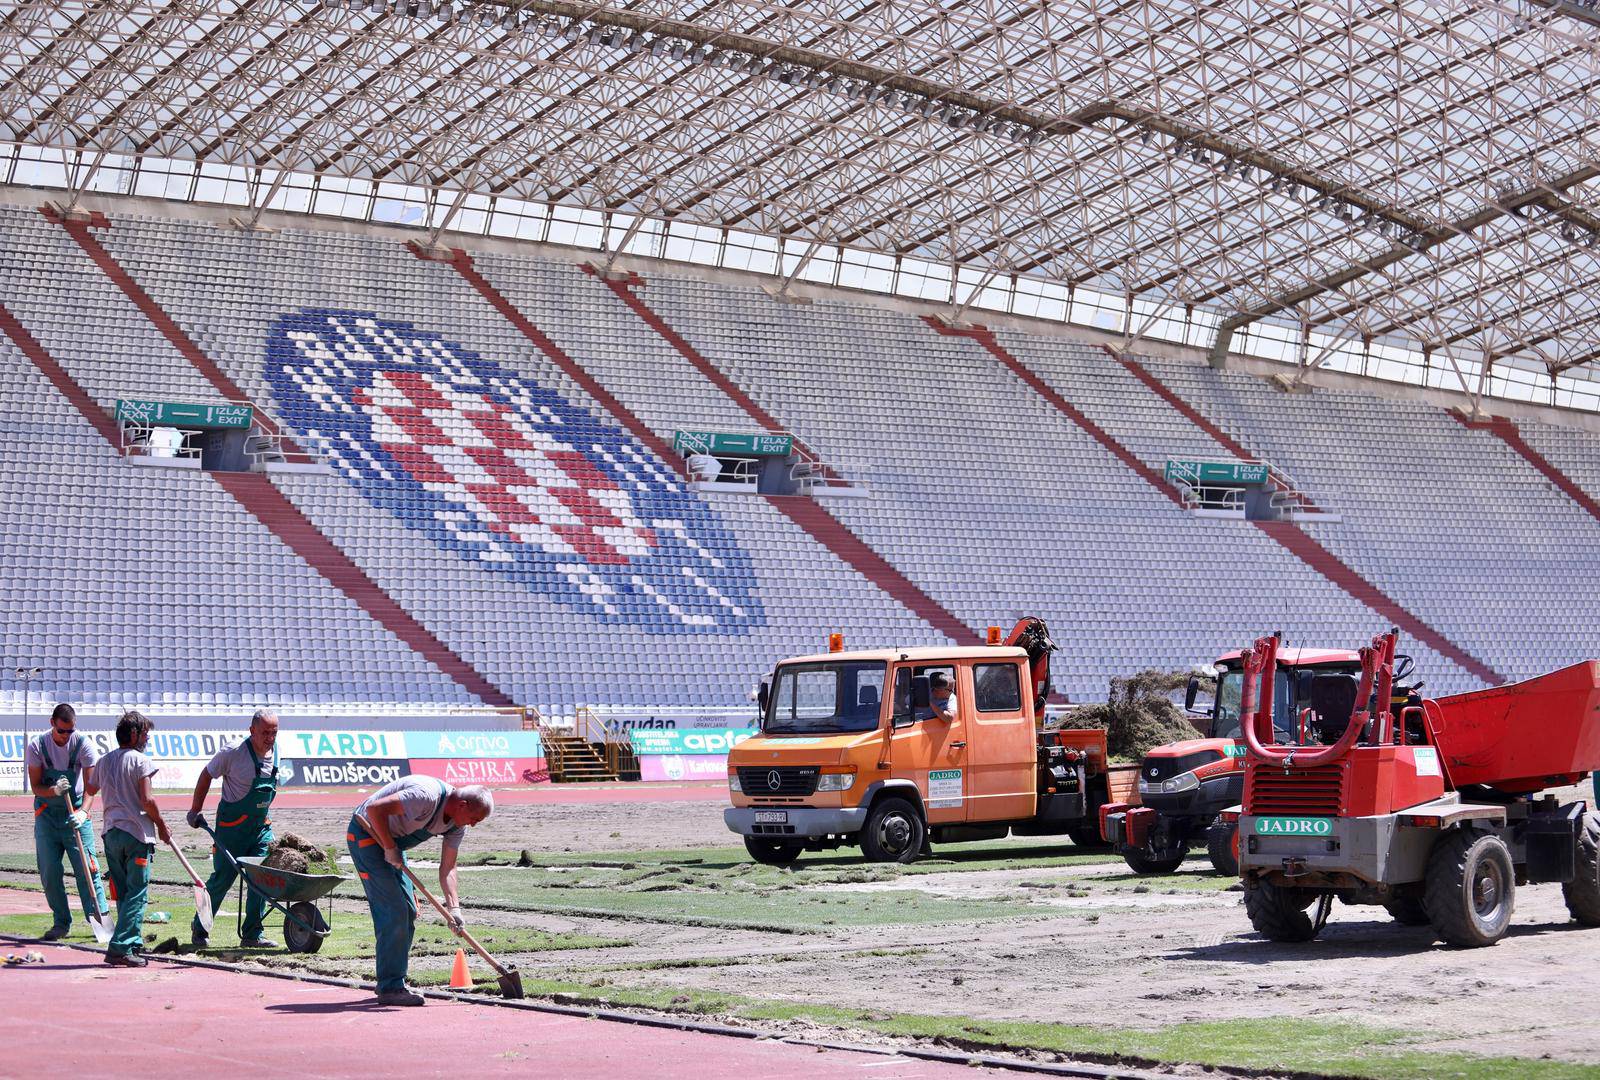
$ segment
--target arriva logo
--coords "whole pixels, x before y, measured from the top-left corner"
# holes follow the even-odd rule
[[[1331,836],[1333,829],[1333,822],[1332,818],[1307,817],[1260,817],[1255,820],[1255,831],[1257,835],[1268,836],[1291,836],[1324,837]]]

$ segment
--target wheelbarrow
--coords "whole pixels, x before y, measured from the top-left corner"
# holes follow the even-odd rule
[[[285,943],[290,952],[316,953],[331,932],[332,892],[348,878],[337,874],[304,874],[265,866],[261,857],[250,856],[236,857],[221,844],[209,825],[202,819],[199,826],[211,836],[217,850],[227,857],[238,873],[239,887],[236,921],[241,931],[244,907],[244,891],[248,889],[261,897],[275,910],[284,915],[283,931]],[[325,901],[324,907],[319,907],[318,901]]]

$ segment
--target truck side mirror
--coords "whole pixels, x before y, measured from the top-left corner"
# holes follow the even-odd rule
[[[764,728],[764,722],[769,709],[771,689],[768,681],[762,680],[757,689],[757,699],[760,722],[758,726]]]
[[[1296,673],[1296,703],[1302,705],[1310,698],[1316,675],[1315,671],[1305,670]]]
[[[1198,674],[1191,674],[1187,681],[1185,697],[1185,711],[1190,712],[1194,711],[1195,704],[1200,686]]]

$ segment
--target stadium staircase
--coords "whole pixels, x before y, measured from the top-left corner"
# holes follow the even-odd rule
[[[1569,476],[1527,441],[1514,421],[1507,417],[1493,416],[1483,419],[1475,419],[1453,408],[1448,412],[1468,430],[1485,431],[1497,437],[1591,516],[1600,522],[1600,504]]]
[[[542,727],[540,734],[551,782],[585,782],[618,781],[619,774],[612,770],[603,756],[592,744],[577,735],[565,733]]]
[[[1383,592],[1292,522],[1251,521],[1253,525],[1329,581],[1397,627],[1489,684],[1506,682],[1505,677],[1463,649]],[[1133,471],[1180,506],[1184,503],[1178,490],[1137,455],[1072,404],[1000,342],[994,332],[980,325],[955,326],[931,315],[924,320],[936,333],[972,340]],[[1212,424],[1196,425],[1225,450],[1248,458],[1241,445]],[[1191,408],[1178,409],[1178,396],[1166,388],[1156,395],[1193,423],[1198,414]],[[1154,392],[1158,383],[1153,374],[1124,365]]]

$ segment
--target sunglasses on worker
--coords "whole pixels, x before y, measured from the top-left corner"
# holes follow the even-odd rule
[[[53,730],[57,733],[65,735],[75,732],[75,721],[52,721]]]

